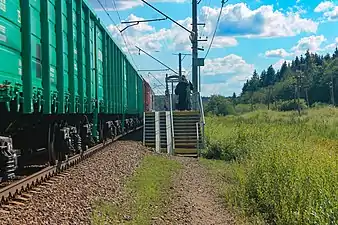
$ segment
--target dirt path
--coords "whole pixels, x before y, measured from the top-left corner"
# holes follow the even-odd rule
[[[231,215],[222,205],[217,197],[217,195],[205,168],[199,163],[197,159],[191,158],[174,158],[182,163],[183,168],[179,175],[178,175],[172,188],[174,196],[170,204],[166,207],[164,216],[161,219],[161,221],[154,221],[153,224],[165,224],[194,225],[226,225],[235,224],[234,219]]]

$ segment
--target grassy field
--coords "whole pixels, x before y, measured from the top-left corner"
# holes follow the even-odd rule
[[[234,207],[248,217],[257,218],[271,224],[335,224],[338,219],[338,130],[338,110],[331,108],[307,110],[300,118],[295,112],[284,113],[268,111],[258,111],[240,116],[218,117],[208,117],[206,129],[207,149],[204,154],[208,158],[222,159],[220,161],[204,161],[208,168],[222,179],[221,192],[228,205]]]
[[[152,217],[160,216],[161,214],[164,202],[170,200],[170,184],[175,173],[181,168],[181,164],[173,160],[168,159],[162,156],[148,155],[143,160],[140,166],[126,184],[125,194],[125,198],[123,202],[119,202],[118,205],[107,202],[101,202],[96,204],[93,216],[93,224],[108,224],[105,222],[109,221],[113,224],[120,224],[122,220],[124,224],[133,224],[137,225],[142,224],[151,224]]]

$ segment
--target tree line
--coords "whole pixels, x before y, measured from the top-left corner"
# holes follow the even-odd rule
[[[284,62],[279,70],[276,71],[271,65],[259,75],[256,70],[253,72],[253,76],[243,85],[242,92],[239,98],[241,103],[261,103],[269,105],[276,102],[281,101],[295,100],[299,98],[303,100],[308,107],[318,102],[336,105],[335,100],[338,96],[336,91],[337,87],[338,69],[338,49],[336,48],[333,54],[319,55],[315,53],[306,52],[305,55],[297,56],[289,63]]]
[[[246,81],[239,96],[234,93],[232,97],[225,97],[217,95],[211,97],[205,106],[205,110],[215,114],[224,115],[236,113],[236,106],[243,105],[249,106],[251,110],[255,110],[255,105],[265,105],[268,109],[289,110],[293,110],[298,108],[309,107],[319,104],[325,104],[336,105],[336,99],[338,99],[337,87],[338,83],[338,48],[331,54],[321,55],[307,51],[305,55],[297,56],[289,63],[285,61],[277,72],[271,64],[267,69],[262,71],[259,75],[255,69],[251,78]]]

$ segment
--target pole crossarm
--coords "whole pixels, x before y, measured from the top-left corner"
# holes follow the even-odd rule
[[[165,18],[153,19],[144,20],[128,21],[122,21],[121,24],[130,24],[130,23],[132,24],[127,26],[121,30],[120,31],[121,33],[128,28],[132,26],[138,25],[139,23],[148,22],[160,21],[168,19],[167,18],[166,16]]]
[[[168,69],[140,69],[137,71],[142,72],[146,72],[150,71],[151,72],[164,71],[162,72],[170,70]]]
[[[179,26],[183,29],[190,33],[192,35],[196,34],[194,32],[189,30],[185,27],[180,24],[170,17],[159,10],[144,0],[141,0],[142,2],[146,4],[150,7],[156,11],[170,20],[174,23]]]
[[[123,24],[132,23],[136,23],[151,22],[158,21],[167,20],[167,17],[163,18],[153,19],[142,20],[128,21],[124,21],[120,22]]]

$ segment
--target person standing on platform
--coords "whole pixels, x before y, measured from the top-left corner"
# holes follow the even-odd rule
[[[179,96],[177,107],[178,110],[190,110],[191,108],[190,97],[191,99],[191,91],[193,90],[193,86],[191,82],[186,79],[184,75],[183,75],[180,80],[175,89],[175,94]]]

